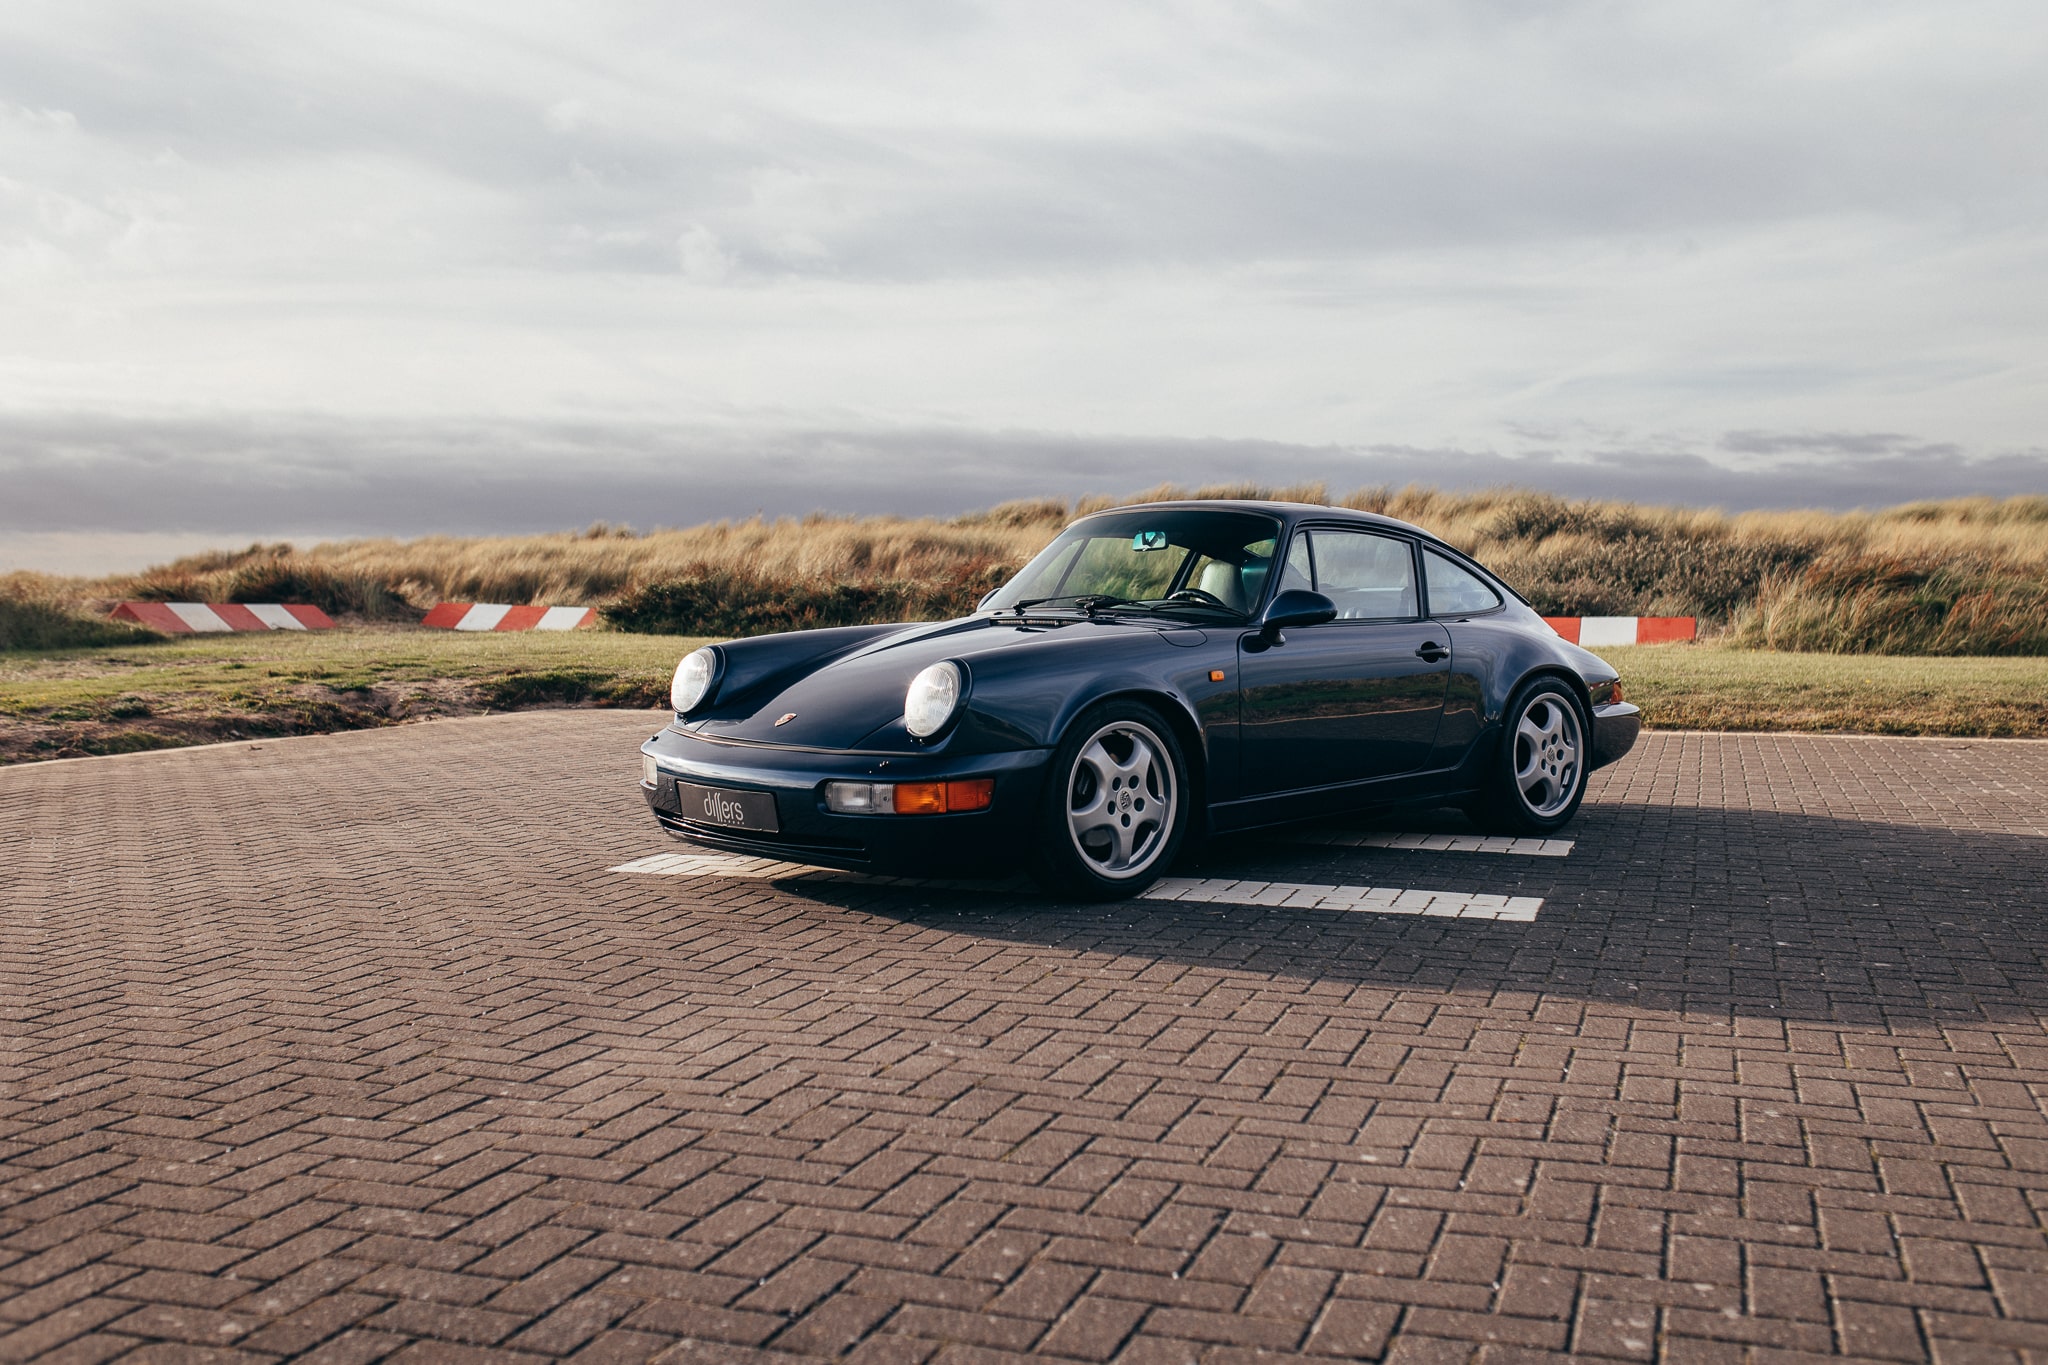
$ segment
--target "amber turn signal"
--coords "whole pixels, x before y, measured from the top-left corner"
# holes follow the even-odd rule
[[[894,789],[893,811],[898,814],[942,813],[947,812],[946,783],[898,783]]]
[[[1225,680],[1225,671],[1218,669],[1209,671],[1209,680],[1213,682],[1220,682]]]
[[[948,809],[953,812],[978,811],[992,806],[994,779],[972,779],[945,783]]]
[[[893,812],[901,814],[957,813],[984,810],[992,804],[994,779],[971,779],[962,781],[895,784]]]

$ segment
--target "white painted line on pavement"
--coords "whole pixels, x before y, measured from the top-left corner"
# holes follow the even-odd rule
[[[1286,842],[1341,847],[1366,847],[1405,850],[1463,852],[1551,857],[1567,857],[1574,848],[1574,840],[1506,836],[1381,832],[1367,832],[1336,829],[1308,831],[1288,836]]]
[[[1532,923],[1544,902],[1539,898],[1480,893],[1320,884],[1307,884],[1219,879],[1162,878],[1138,898],[1186,903],[1199,902],[1435,916]]]
[[[1481,893],[1321,884],[1301,884],[1221,878],[1162,878],[1137,899],[1172,902],[1265,906],[1490,920],[1500,922],[1533,922],[1544,901],[1538,898]],[[916,888],[969,890],[1005,894],[1036,889],[1026,878],[997,881],[959,881],[880,877],[801,865],[763,858],[705,853],[654,855],[609,868],[611,872],[668,876],[819,881]]]

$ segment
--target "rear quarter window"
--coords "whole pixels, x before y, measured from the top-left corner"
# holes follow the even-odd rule
[[[1425,578],[1431,615],[1439,617],[1469,615],[1491,611],[1502,606],[1502,598],[1493,588],[1467,569],[1435,551],[1424,548]]]

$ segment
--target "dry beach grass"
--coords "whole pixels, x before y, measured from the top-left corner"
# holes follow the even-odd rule
[[[1178,497],[1268,496],[1362,508],[1422,525],[1481,558],[1547,614],[1691,615],[1728,641],[1762,649],[1881,654],[2008,655],[2048,654],[2048,496],[1949,500],[1843,514],[1809,511],[1743,513],[1582,500],[1514,490],[1451,494],[1424,488],[1366,488],[1333,498],[1321,485],[1159,488],[1127,498],[1029,499],[950,519],[812,515],[801,519],[727,521],[641,533],[609,526],[538,536],[344,541],[300,549],[276,544],[189,558],[131,577],[88,582],[15,576],[0,594],[0,649],[7,645],[6,601],[86,605],[130,596],[166,600],[312,601],[337,614],[404,621],[442,599],[601,605],[611,626],[631,630],[723,635],[881,619],[937,619],[965,611],[1076,514],[1118,502]]]

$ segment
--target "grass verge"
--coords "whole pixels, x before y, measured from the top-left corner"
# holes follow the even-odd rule
[[[660,706],[676,660],[701,640],[604,632],[499,634],[426,631],[401,627],[361,627],[321,634],[275,633],[190,637],[154,645],[0,654],[0,763],[114,753],[215,741],[369,728],[428,718],[554,705]]]
[[[660,706],[676,659],[702,641],[694,638],[603,632],[565,634],[432,632],[402,627],[363,627],[323,634],[280,633],[187,638],[161,644],[0,655],[0,763],[111,753],[237,739],[369,728],[413,720],[542,706]],[[1604,650],[1653,728],[2048,738],[2048,657],[1911,657],[1778,653],[1709,646],[1674,645]]]
[[[1652,728],[2048,738],[2048,657],[1917,657],[1770,652],[1700,645],[1661,645],[1597,650],[1621,672],[1627,698],[1641,706]]]

